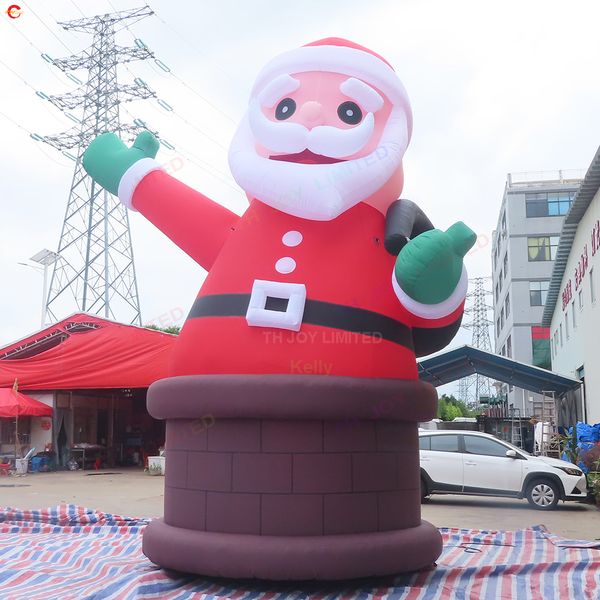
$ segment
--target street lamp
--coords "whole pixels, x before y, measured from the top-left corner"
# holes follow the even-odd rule
[[[43,293],[42,300],[41,323],[41,328],[44,328],[46,323],[47,309],[46,304],[48,289],[48,271],[49,267],[56,263],[60,256],[59,254],[47,249],[43,249],[30,258],[29,260],[38,264],[41,265],[41,270],[43,274]],[[38,270],[35,266],[21,262],[20,265],[27,266]]]

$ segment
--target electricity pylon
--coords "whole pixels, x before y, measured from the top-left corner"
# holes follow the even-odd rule
[[[38,138],[76,160],[58,249],[59,259],[55,264],[46,301],[47,317],[52,323],[72,312],[82,311],[134,324],[141,324],[141,314],[127,209],[121,203],[92,180],[83,169],[82,155],[90,141],[102,132],[114,132],[128,140],[144,129],[146,124],[137,119],[131,124],[121,124],[119,112],[119,104],[137,99],[153,98],[157,95],[138,77],[130,84],[118,84],[116,65],[154,57],[142,42],[141,46],[123,47],[116,44],[115,33],[152,14],[148,6],[138,9],[123,11],[59,23],[64,29],[93,35],[92,44],[80,53],[52,61],[53,65],[77,80],[70,72],[80,69],[88,69],[87,82],[74,91],[58,96],[41,95],[79,124],[68,131]],[[68,111],[82,108],[80,120]],[[76,155],[66,152],[76,147]]]
[[[465,310],[465,314],[470,316],[470,320],[463,324],[464,328],[472,329],[472,346],[485,351],[492,352],[489,328],[492,322],[488,317],[488,312],[491,308],[486,302],[486,297],[492,294],[485,289],[484,283],[486,278],[479,277],[469,280],[469,284],[472,290],[467,295],[467,301],[469,305]],[[492,386],[489,378],[476,373],[459,381],[458,397],[471,406],[479,406],[481,397],[492,398]]]

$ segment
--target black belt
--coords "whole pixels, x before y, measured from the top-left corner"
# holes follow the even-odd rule
[[[404,324],[390,317],[364,309],[315,300],[306,299],[302,322],[381,338],[406,347],[413,350],[413,343],[411,329]],[[245,316],[247,311],[250,299],[250,294],[216,294],[197,297],[187,318]]]

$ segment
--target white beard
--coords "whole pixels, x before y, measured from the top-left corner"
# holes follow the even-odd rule
[[[274,208],[291,215],[311,220],[324,221],[332,220],[353,206],[368,198],[382,187],[399,168],[408,143],[407,122],[402,109],[398,107],[392,110],[378,147],[366,157],[329,164],[306,164],[269,159],[258,154],[255,147],[256,142],[250,127],[247,114],[241,122],[232,141],[229,152],[229,164],[233,177],[247,194]]]

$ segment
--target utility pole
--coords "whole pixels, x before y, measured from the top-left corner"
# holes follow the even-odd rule
[[[119,104],[133,100],[155,98],[156,94],[138,77],[130,84],[119,84],[117,80],[117,64],[152,58],[152,54],[143,43],[132,47],[122,47],[115,43],[115,33],[154,13],[147,6],[138,9],[123,11],[59,23],[64,29],[93,35],[92,44],[80,53],[60,59],[50,59],[52,64],[63,71],[74,81],[79,81],[70,72],[85,68],[88,72],[87,82],[72,92],[56,96],[38,93],[78,124],[71,129],[56,135],[33,137],[49,144],[74,160],[75,166],[58,249],[59,258],[55,263],[45,304],[48,317],[52,323],[72,312],[82,311],[134,324],[141,324],[141,314],[127,209],[115,198],[95,183],[83,169],[82,156],[89,142],[101,133],[114,132],[129,141],[145,128],[145,124],[137,119],[131,124],[121,124]],[[82,108],[80,120],[69,111]],[[76,148],[76,153],[67,152]]]
[[[489,328],[492,322],[488,317],[488,313],[491,308],[486,302],[486,297],[492,293],[485,289],[485,277],[480,277],[469,280],[471,290],[467,295],[467,301],[469,305],[465,310],[465,314],[471,318],[462,326],[472,330],[472,346],[485,351],[492,352]],[[492,398],[492,385],[489,378],[476,373],[459,381],[458,397],[471,406],[479,407],[481,397]]]

